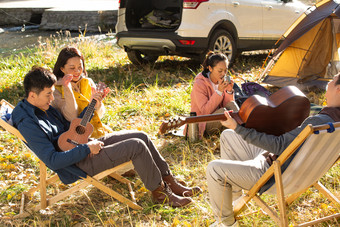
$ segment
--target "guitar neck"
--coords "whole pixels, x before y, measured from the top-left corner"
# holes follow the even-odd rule
[[[220,113],[218,114],[202,115],[198,116],[184,117],[180,117],[180,118],[167,121],[163,122],[158,133],[163,134],[167,131],[180,127],[185,124],[214,121],[224,121],[227,119],[224,113]],[[238,114],[231,111],[229,111],[230,115],[236,120],[238,124],[243,124],[242,120],[241,119]]]
[[[97,102],[97,100],[96,99],[92,99],[92,100],[87,109],[80,123],[81,125],[85,127],[86,125],[90,120],[95,108],[95,106]]]
[[[185,123],[194,123],[201,122],[218,121],[223,121],[227,120],[227,119],[224,113],[220,113],[218,114],[202,115],[198,116],[188,117],[185,119]],[[238,112],[229,111],[229,113],[231,116],[231,117],[235,119],[238,124],[242,124],[244,123],[238,114]]]
[[[204,115],[188,117],[185,120],[186,123],[191,123],[204,122],[215,121],[226,120],[224,113],[220,113],[222,114],[216,114]]]

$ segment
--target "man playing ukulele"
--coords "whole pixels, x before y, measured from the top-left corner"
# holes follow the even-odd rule
[[[35,67],[24,77],[24,86],[26,98],[19,102],[13,111],[12,116],[14,125],[20,132],[33,152],[52,170],[57,173],[61,181],[66,184],[72,183],[81,177],[86,177],[87,174],[93,176],[101,172],[131,160],[137,173],[139,174],[146,188],[152,192],[152,197],[156,203],[161,203],[165,202],[174,207],[181,207],[193,202],[190,197],[201,192],[199,187],[190,188],[185,187],[178,183],[171,173],[168,165],[156,148],[148,136],[142,132],[131,132],[127,133],[119,132],[105,135],[105,136],[77,146],[69,150],[60,152],[58,146],[57,142],[60,135],[69,129],[70,123],[54,108],[50,105],[54,98],[53,94],[56,77],[49,70],[39,67]],[[85,109],[79,116],[80,118],[84,114]]]

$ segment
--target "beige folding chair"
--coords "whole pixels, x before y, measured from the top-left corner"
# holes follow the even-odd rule
[[[131,185],[133,183],[116,172],[129,166],[133,166],[131,161],[122,164],[113,168],[100,173],[92,177],[88,176],[81,182],[57,194],[52,197],[47,197],[46,187],[59,181],[59,177],[55,173],[53,177],[47,178],[47,168],[45,164],[39,159],[40,167],[40,182],[37,186],[30,189],[23,194],[21,203],[20,214],[16,217],[24,216],[28,214],[24,211],[24,195],[31,196],[35,191],[40,190],[40,194],[41,198],[40,204],[34,208],[34,211],[39,211],[37,210],[43,209],[61,200],[75,192],[91,184],[114,198],[120,202],[127,205],[133,209],[142,209],[142,207],[137,204],[134,196],[134,192]],[[131,200],[122,195],[101,183],[99,180],[107,176],[110,176],[123,183],[127,184],[131,196]],[[18,130],[14,127],[4,120],[0,118],[0,126],[9,132],[18,137],[21,141],[26,142],[24,138]],[[5,100],[1,100],[0,106],[5,105],[9,108],[13,109],[15,107],[9,103]]]
[[[308,125],[286,149],[251,189],[239,201],[234,207],[234,213],[236,218],[248,202],[252,199],[280,226],[288,226],[288,218],[286,210],[286,206],[288,206],[310,187],[313,186],[323,194],[340,209],[340,200],[321,184],[318,180],[339,160],[340,144],[340,122],[329,125],[328,124],[317,126]],[[276,194],[280,216],[259,197],[258,193],[261,188],[274,174],[276,183],[268,189],[264,194]],[[319,219],[297,225],[298,226],[309,226],[332,219],[340,217],[340,213],[336,213]],[[285,171],[281,174],[281,165],[303,144],[301,148]],[[286,198],[285,195],[291,195]]]

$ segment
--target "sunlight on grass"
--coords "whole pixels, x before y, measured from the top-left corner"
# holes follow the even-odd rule
[[[18,140],[1,129],[0,160],[0,223],[16,226],[176,226],[209,226],[214,220],[208,201],[207,187],[205,173],[206,167],[210,161],[219,157],[219,136],[213,136],[191,144],[183,138],[169,135],[158,136],[159,127],[163,120],[173,117],[190,114],[190,94],[194,77],[200,70],[200,65],[183,57],[161,57],[154,65],[136,66],[130,64],[123,50],[116,46],[113,37],[99,38],[78,37],[74,38],[64,35],[40,41],[40,45],[25,52],[2,58],[0,62],[0,99],[5,99],[16,105],[24,95],[22,81],[24,76],[34,64],[52,69],[58,53],[66,44],[78,47],[85,54],[87,72],[95,82],[102,81],[108,84],[112,91],[105,100],[106,113],[102,121],[115,130],[127,129],[144,131],[149,134],[170,166],[172,172],[180,179],[186,181],[189,186],[199,185],[205,193],[194,198],[194,204],[181,209],[174,209],[168,206],[153,204],[150,194],[138,177],[129,178],[134,182],[137,201],[144,208],[141,212],[132,210],[91,186],[73,195],[42,212],[34,213],[25,219],[13,220],[8,218],[19,213],[21,193],[37,183],[39,171],[37,158],[28,151]],[[299,216],[293,209],[289,217],[295,224],[313,216],[339,212],[339,208],[335,207],[317,193],[308,190],[300,200],[303,216]],[[255,81],[266,55],[245,55],[238,58],[232,69],[235,81],[240,84],[244,80]],[[239,220],[242,226],[274,226],[274,222],[252,204],[245,212],[246,216]],[[340,165],[335,165],[322,180],[335,194],[339,195],[339,177]],[[104,182],[118,192],[124,193],[125,186],[108,177]],[[36,192],[27,202],[29,208],[39,203],[39,196]],[[69,186],[57,183],[54,188],[48,188],[48,192],[53,194]],[[263,198],[275,207],[277,202],[269,196]],[[322,100],[323,94],[314,94],[314,100]],[[323,209],[316,208],[315,203],[322,203]]]

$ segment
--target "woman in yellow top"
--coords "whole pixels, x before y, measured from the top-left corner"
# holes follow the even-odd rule
[[[122,160],[126,156],[131,156],[131,152],[135,152],[137,148],[135,144],[145,144],[148,148],[152,155],[153,161],[161,166],[162,171],[158,172],[161,174],[164,181],[169,187],[172,192],[179,196],[191,197],[203,191],[197,186],[192,188],[184,186],[186,183],[180,183],[171,173],[168,166],[163,157],[160,156],[157,149],[147,134],[143,132],[131,130],[123,130],[105,135],[106,130],[105,126],[101,123],[100,118],[104,113],[104,107],[102,100],[110,90],[106,89],[102,92],[98,92],[94,89],[95,85],[93,81],[87,77],[87,73],[85,67],[84,57],[78,49],[73,47],[65,47],[60,53],[54,67],[53,72],[57,78],[57,84],[55,85],[54,98],[52,106],[59,110],[68,121],[71,121],[77,117],[89,103],[93,97],[100,102],[99,108],[98,106],[90,123],[94,126],[94,131],[90,137],[95,138],[104,143],[104,146],[110,146],[114,149],[116,160]],[[127,166],[118,173],[123,173],[133,167]],[[83,168],[91,170],[91,165],[85,165]],[[113,163],[118,162],[107,156]],[[134,162],[134,166],[138,167],[139,163]],[[125,149],[118,149],[122,144]],[[156,177],[150,177],[150,181]],[[99,167],[101,165],[97,163]],[[157,170],[154,174],[157,174]]]
[[[82,112],[84,108],[88,106],[93,95],[97,100],[101,100],[106,96],[110,89],[105,89],[104,92],[97,92],[95,88],[96,86],[92,79],[87,76],[84,57],[78,49],[74,47],[66,47],[61,50],[54,67],[53,72],[58,80],[55,87],[54,96],[55,98],[51,105],[59,110],[68,121],[71,121],[76,118]],[[94,115],[90,122],[95,127],[91,137],[96,138],[104,136],[106,132],[112,132],[107,126],[103,125],[100,119],[102,118],[105,112],[104,104],[100,101],[100,107],[95,110]]]

